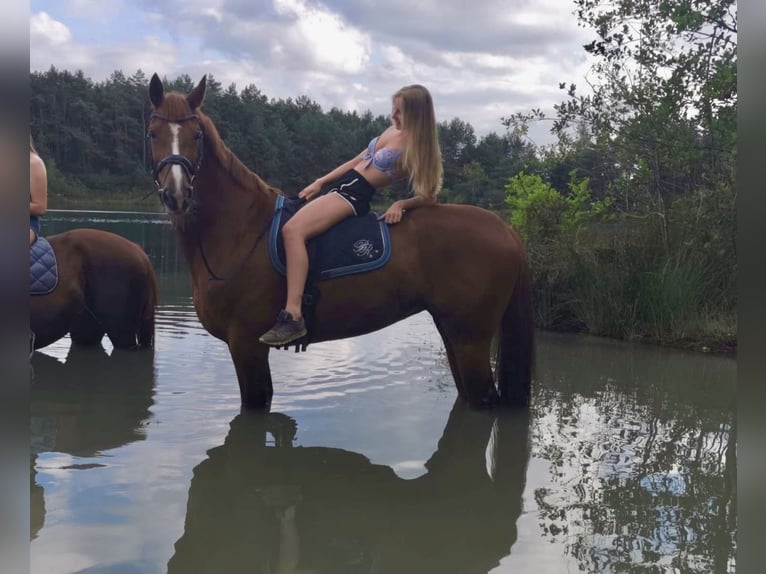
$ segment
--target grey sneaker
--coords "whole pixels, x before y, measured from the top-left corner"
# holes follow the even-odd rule
[[[298,320],[294,320],[291,314],[283,309],[278,314],[276,323],[270,330],[260,337],[260,342],[273,346],[284,346],[297,339],[304,336],[307,332],[303,318]]]

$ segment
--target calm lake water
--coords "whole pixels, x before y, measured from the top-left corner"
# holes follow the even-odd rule
[[[155,264],[161,292],[154,352],[113,353],[107,338],[101,350],[71,349],[67,338],[34,354],[31,402],[31,573],[233,573],[358,574],[403,573],[734,572],[736,525],[736,361],[731,359],[579,336],[539,334],[532,409],[525,413],[468,411],[458,402],[442,345],[428,314],[420,314],[381,331],[358,338],[312,345],[306,353],[275,351],[271,355],[275,394],[270,414],[241,411],[237,383],[226,346],[202,330],[192,306],[190,280],[172,229],[163,214],[50,212],[43,222],[43,233],[50,234],[78,226],[113,230],[143,245]]]

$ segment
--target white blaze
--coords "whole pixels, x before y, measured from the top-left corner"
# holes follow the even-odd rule
[[[179,140],[180,124],[176,123],[170,123],[169,126],[173,137],[172,144],[171,153],[178,156],[180,153]],[[171,167],[171,172],[172,176],[175,181],[177,190],[181,190],[182,180],[182,171],[180,166],[173,164]]]

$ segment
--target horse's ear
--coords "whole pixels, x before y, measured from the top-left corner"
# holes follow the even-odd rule
[[[206,75],[204,75],[197,86],[187,95],[187,100],[192,110],[195,110],[201,106],[203,102],[205,94],[206,88]]]
[[[150,100],[155,107],[159,107],[164,99],[164,88],[162,82],[157,74],[158,73],[154,73],[150,81],[149,92]]]

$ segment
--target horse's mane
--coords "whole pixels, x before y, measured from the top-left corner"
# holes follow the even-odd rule
[[[231,150],[224,142],[212,120],[199,109],[194,111],[198,117],[206,142],[221,165],[232,177],[235,181],[247,188],[253,188],[267,192],[282,195],[282,191],[268,184],[259,176],[248,168]],[[165,96],[163,106],[167,106],[167,115],[171,117],[188,115],[188,103],[185,96],[179,93],[172,93]]]

